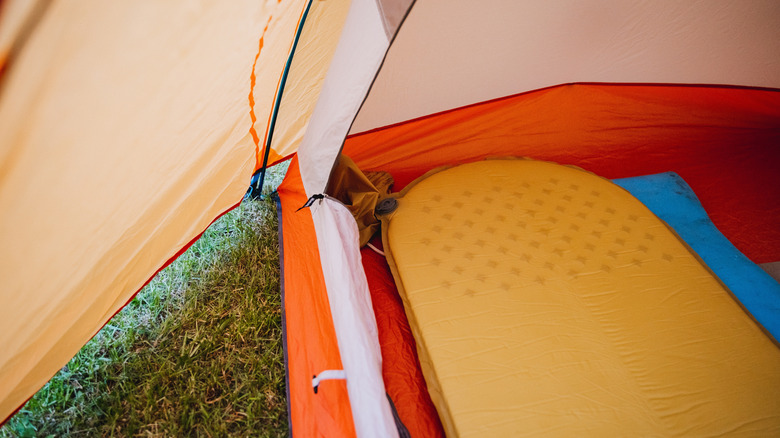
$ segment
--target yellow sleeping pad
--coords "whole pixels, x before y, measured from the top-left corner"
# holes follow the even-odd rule
[[[490,160],[462,165],[425,175],[399,195],[397,209],[383,217],[383,236],[389,260],[414,333],[427,385],[449,436],[730,436],[780,436],[780,350],[734,299],[714,275],[665,224],[626,191],[608,181],[580,169],[531,160]]]

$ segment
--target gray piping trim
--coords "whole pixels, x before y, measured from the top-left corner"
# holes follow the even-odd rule
[[[281,201],[277,192],[273,192],[272,197],[277,207],[278,225],[278,232],[280,263],[280,281],[281,303],[282,333],[283,351],[283,355],[285,371],[285,386],[288,423],[288,436],[291,437],[293,436],[291,417],[290,392],[288,350],[286,320],[284,270],[284,251],[282,211]]]

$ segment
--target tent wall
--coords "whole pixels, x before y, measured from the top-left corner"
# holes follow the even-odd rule
[[[198,236],[220,214],[240,202],[256,162],[256,147],[250,133],[250,109],[266,119],[272,108],[274,95],[302,11],[303,1],[167,2],[108,2],[85,0],[52,3],[5,75],[0,107],[0,303],[0,420],[5,419],[57,371],[162,267]],[[248,99],[253,72],[255,79],[253,107]]]
[[[357,436],[363,437],[376,436],[391,436],[397,432],[392,410],[388,401],[382,374],[382,360],[378,337],[378,332],[366,276],[362,268],[359,246],[360,237],[357,225],[350,210],[338,200],[327,197],[316,201],[309,207],[315,228],[326,288],[345,378]]]
[[[15,53],[19,51],[32,30],[36,21],[45,10],[49,0],[12,1],[6,0],[0,2],[0,77]]]
[[[301,31],[300,38],[293,55],[288,75],[284,84],[282,97],[273,129],[272,141],[268,164],[271,165],[283,159],[296,151],[302,139],[318,97],[326,74],[338,42],[346,15],[350,5],[350,0],[311,1],[307,0],[294,5],[293,9],[298,8]],[[255,78],[255,83],[265,85],[252,87],[252,97],[254,102],[274,102],[280,91],[281,73],[271,69],[259,69]],[[264,154],[263,148],[268,142],[270,123],[273,109],[267,113],[256,112],[253,127],[256,138],[258,157],[256,169],[260,168]],[[268,46],[268,50],[285,50],[290,51],[293,41],[286,46],[274,47]],[[278,84],[276,88],[268,85]],[[269,40],[268,45],[274,44]],[[266,50],[265,43],[262,50]],[[304,17],[307,6],[308,11]]]
[[[288,402],[291,431],[295,436],[355,436],[355,429],[345,380],[337,379],[323,381],[315,394],[312,387],[312,376],[327,370],[343,370],[324,278],[313,218],[309,209],[298,209],[307,201],[298,167],[298,158],[294,156],[284,181],[279,190],[282,265],[283,297],[287,375]]]
[[[306,132],[300,146],[300,164],[304,187],[309,196],[323,192],[339,150],[384,58],[395,30],[386,28],[389,24],[401,25],[398,16],[411,5],[411,0],[386,0],[379,2],[375,0],[353,0],[339,42]],[[388,18],[384,11],[392,11],[393,15]]]
[[[487,2],[456,0],[446,2],[446,7],[440,2],[421,0],[415,4],[388,54],[387,59],[352,129],[354,133],[469,104],[563,83],[585,82],[698,83],[780,87],[780,2],[772,0],[748,0],[636,1],[614,0],[587,2],[572,0],[494,0]]]
[[[468,162],[492,156],[523,156],[579,166],[609,179],[670,171],[676,172],[692,186],[716,226],[747,256],[757,263],[780,261],[780,187],[777,183],[777,170],[780,164],[780,91],[725,87],[599,84],[578,84],[560,86],[504,98],[426,117],[350,137],[343,149],[363,170],[387,170],[396,178],[396,191],[426,171],[437,166]]]

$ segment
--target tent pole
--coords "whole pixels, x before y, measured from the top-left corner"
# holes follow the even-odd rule
[[[268,132],[264,147],[264,154],[262,166],[258,171],[259,175],[256,186],[251,183],[255,181],[258,174],[257,172],[253,175],[247,195],[255,199],[262,197],[262,190],[266,173],[275,125],[277,118],[286,82],[292,62],[303,28],[313,0],[309,0],[301,17],[290,53],[286,62],[274,105]]]

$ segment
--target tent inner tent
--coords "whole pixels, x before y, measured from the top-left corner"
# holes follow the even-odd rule
[[[780,264],[780,3],[773,0],[598,1],[267,0],[263,1],[106,3],[95,0],[27,4],[0,2],[0,419],[6,420],[158,272],[191,244],[216,217],[241,202],[251,175],[264,165],[292,159],[278,194],[290,433],[299,436],[611,435],[780,435],[780,287],[758,265],[770,270]],[[591,200],[544,185],[580,178],[592,193],[616,194],[601,211],[644,223],[633,251],[647,253],[636,281],[614,282],[618,272],[631,272],[636,254],[622,253],[583,233],[618,236],[625,224],[574,223]],[[475,236],[498,224],[466,217],[466,211],[492,211],[491,201],[527,213],[537,207],[486,194],[495,188],[543,203],[558,199],[548,215],[507,232],[507,258],[491,262]],[[586,258],[590,282],[535,281],[540,274],[512,257],[547,248],[565,252],[593,244]],[[476,265],[507,266],[506,272],[475,273],[463,282],[518,272],[504,290],[500,280],[458,297],[440,288],[413,289],[409,269],[431,276],[445,263],[467,274]],[[394,180],[392,195],[381,189],[366,199],[397,207],[370,241],[384,256],[365,246],[344,172],[364,187],[376,187],[377,176]],[[412,205],[473,223],[474,232],[421,222],[398,235],[391,231]],[[513,292],[515,324],[487,325],[505,290]],[[402,247],[409,244],[412,254],[448,248],[453,258],[410,262]],[[421,193],[453,175],[446,212],[429,201],[446,192]],[[490,393],[497,368],[510,385],[508,398]],[[675,216],[678,198],[707,212]],[[468,345],[492,344],[495,331],[511,338],[489,351]],[[548,261],[534,267],[565,274],[570,267]],[[516,353],[519,340],[535,346],[537,354]],[[580,233],[561,235],[561,224],[580,226]],[[446,241],[420,230],[442,227]],[[566,306],[544,313],[545,299]],[[583,315],[585,325],[568,325],[571,315]],[[515,168],[504,177],[490,166]],[[514,221],[521,212],[494,214]],[[430,307],[417,297],[433,293]],[[467,305],[476,296],[486,307]],[[573,354],[588,349],[604,356]],[[445,355],[465,347],[465,356]]]

